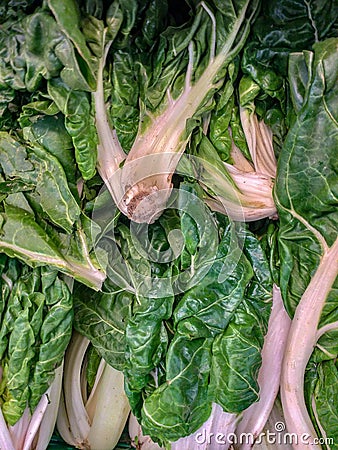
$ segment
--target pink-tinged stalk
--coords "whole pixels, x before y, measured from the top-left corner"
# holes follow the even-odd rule
[[[274,153],[271,129],[262,121],[258,121],[256,114],[241,107],[241,121],[253,164],[248,161],[237,147],[232,142],[231,156],[233,164],[222,163],[226,171],[233,181],[232,186],[221,167],[219,171],[206,162],[203,165],[204,171],[208,172],[209,181],[208,190],[214,193],[210,196],[206,197],[205,201],[211,209],[229,216],[234,220],[247,222],[259,220],[267,217],[274,219],[278,216],[272,193],[277,164]],[[207,184],[202,180],[202,185]]]
[[[304,377],[307,364],[317,342],[318,325],[325,302],[338,274],[338,238],[335,243],[323,253],[319,264],[296,309],[289,334],[283,363],[281,383],[281,398],[288,431],[298,436],[298,443],[294,443],[294,449],[301,450],[321,450],[320,445],[315,444],[316,432],[310,418],[304,399]]]
[[[181,438],[177,441],[171,444],[171,450],[228,450],[233,440],[237,422],[238,415],[224,412],[221,406],[213,402],[212,411],[207,421],[193,434],[187,437]]]
[[[240,116],[242,125],[250,153],[256,172],[260,174],[264,174],[272,178],[275,178],[277,165],[273,149],[272,138],[272,132],[268,126],[263,121],[259,121],[256,114],[245,108],[240,107]]]
[[[150,436],[143,434],[142,429],[135,416],[131,413],[129,418],[128,425],[128,430],[131,441],[131,445],[136,448],[140,448],[143,450],[164,450],[164,448],[160,446],[151,439]]]
[[[62,386],[63,368],[63,360],[62,363],[55,371],[55,377],[51,385],[44,396],[42,398],[38,406],[34,412],[27,432],[24,449],[30,450],[31,446],[34,450],[45,450],[49,443],[52,435],[54,431],[59,407]],[[42,419],[40,422],[40,413],[44,410]]]
[[[280,291],[281,290],[274,284],[273,291],[273,301],[271,314],[269,320],[267,333],[265,337],[262,352],[262,363],[258,377],[258,383],[260,387],[260,396],[259,401],[253,404],[242,413],[240,421],[236,430],[236,434],[240,443],[237,448],[241,450],[249,450],[254,446],[254,442],[263,430],[273,408],[275,400],[279,390],[283,356],[291,323],[290,318],[285,310]],[[250,442],[240,439],[242,433],[252,438]]]
[[[3,414],[1,408],[0,409],[0,448],[4,450],[16,450],[13,443],[11,435],[8,429],[7,424],[3,416]]]
[[[48,397],[44,394],[41,399],[30,420],[29,424],[24,440],[24,444],[19,449],[26,450],[30,450],[33,441],[38,431],[43,418],[48,406]],[[54,426],[51,430],[53,431]]]
[[[205,161],[202,165],[204,172],[208,173],[206,178],[203,173],[199,174],[201,179],[200,184],[204,187],[206,191],[212,190],[214,195],[205,197],[205,201],[212,210],[227,215],[235,221],[243,221],[248,222],[262,219],[267,217],[274,218],[277,213],[272,194],[273,188],[273,183],[270,177],[254,172],[244,172],[229,164],[223,164],[229,175],[233,181],[233,185],[223,172]]]
[[[217,197],[211,198],[205,198],[205,202],[209,207],[213,211],[223,214],[228,215],[232,220],[237,221],[250,222],[260,220],[268,217],[272,219],[276,217],[276,209],[257,202],[251,206],[244,206],[240,204],[235,204],[221,197]]]
[[[232,48],[245,19],[246,10],[250,2],[248,1],[241,11],[239,17],[224,46],[214,58],[211,54],[210,62],[198,80],[193,85],[191,78],[193,63],[193,52],[192,43],[189,47],[189,61],[184,89],[180,96],[175,100],[168,95],[168,105],[164,112],[154,118],[151,124],[144,133],[140,130],[122,168],[121,183],[125,195],[119,206],[123,213],[136,222],[153,222],[163,208],[172,188],[172,176],[189,139],[186,133],[186,124],[188,119],[192,118],[205,99],[210,89],[214,88],[219,80],[215,82],[217,75],[226,62],[238,49],[241,44],[237,44]],[[144,157],[150,157],[156,155],[163,155],[163,161],[154,174],[149,173],[148,168],[144,164]],[[143,208],[137,207],[145,198],[158,191],[165,191],[165,194],[153,197],[154,201],[145,203]],[[205,8],[208,14],[213,18],[211,12],[202,1],[201,7]],[[172,159],[165,154],[176,155]]]
[[[231,165],[225,164],[226,167],[235,184],[239,190],[237,194],[237,202],[231,201],[224,197],[220,197],[216,196],[212,199],[206,199],[207,204],[213,209],[229,216],[234,220],[243,220],[247,222],[258,220],[268,217],[274,218],[277,212],[272,193],[273,187],[273,183],[271,178],[263,174],[259,174],[255,172],[243,172]]]
[[[119,185],[114,185],[112,180],[116,181],[116,174],[118,173],[120,165],[124,160],[126,156],[120,144],[115,130],[111,128],[108,117],[104,95],[103,74],[107,55],[112,42],[108,42],[106,45],[104,55],[101,59],[97,75],[97,88],[93,95],[95,106],[96,127],[99,139],[98,148],[98,156],[97,169],[112,197],[115,203],[118,204],[120,194],[119,189]]]
[[[8,428],[11,437],[11,441],[13,444],[15,449],[22,449],[27,431],[28,429],[31,416],[28,407],[27,407],[18,421],[13,425],[9,425]]]

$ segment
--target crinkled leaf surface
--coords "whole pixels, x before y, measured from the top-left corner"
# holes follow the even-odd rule
[[[75,150],[75,158],[82,175],[84,179],[88,179],[92,178],[96,171],[97,153],[97,147],[98,141],[92,108],[90,101],[90,97],[88,92],[71,90],[61,79],[56,78],[48,82],[48,92],[60,109],[64,116],[66,130],[72,139]]]
[[[125,363],[125,332],[126,322],[131,305],[132,295],[127,292],[121,292],[117,293],[111,292],[105,288],[106,292],[100,293],[96,293],[77,284],[74,289],[74,312],[75,316],[74,327],[83,335],[90,339],[96,350],[109,364],[119,370],[123,370]]]
[[[337,51],[338,40],[333,38],[314,45],[313,73],[303,106],[298,115],[294,126],[290,129],[279,160],[275,192],[275,199],[280,218],[279,249],[281,263],[280,272],[280,282],[282,291],[289,313],[293,311],[310,280],[318,264],[325,245],[331,246],[336,238],[338,221],[337,204],[338,191],[336,182],[338,170],[336,151],[338,143],[338,99],[336,93],[336,82],[338,74]]]
[[[284,301],[290,315],[293,315],[305,291],[326,258],[328,266],[320,284],[330,279],[330,284],[323,289],[321,285],[316,287],[318,294],[315,306],[307,305],[316,311],[317,323],[313,324],[311,332],[318,327],[320,336],[305,373],[305,397],[310,416],[318,434],[335,435],[336,429],[328,418],[327,408],[337,410],[336,397],[332,396],[332,384],[336,378],[335,365],[337,354],[336,338],[338,297],[337,292],[337,267],[335,258],[329,260],[330,250],[337,245],[338,202],[337,179],[338,167],[336,153],[338,142],[338,101],[336,87],[336,82],[338,75],[337,53],[338,49],[338,38],[332,38],[314,44],[312,56],[306,54],[308,80],[304,83],[303,71],[291,70],[290,83],[295,83],[294,96],[299,92],[298,113],[295,121],[289,132],[280,155],[275,190],[275,198],[280,220],[278,236],[279,267],[280,285]],[[313,316],[313,310],[306,310],[303,305],[303,315]]]
[[[30,194],[33,200],[39,204],[43,211],[54,224],[60,227],[69,233],[80,214],[80,209],[69,188],[64,171],[57,159],[41,147],[35,146],[26,148],[6,133],[0,133],[0,163],[6,179],[18,179],[35,185]]]
[[[128,228],[125,223],[115,223],[110,239],[115,239],[115,251],[112,262],[125,265],[122,272],[116,267],[112,273],[113,283],[106,281],[104,287],[105,293],[87,296],[80,286],[76,294],[75,322],[77,329],[91,339],[97,351],[104,356],[110,364],[123,368],[127,394],[132,408],[147,433],[160,442],[172,441],[195,432],[209,416],[212,402],[217,402],[227,411],[238,413],[258,399],[257,376],[261,361],[261,350],[270,312],[272,283],[267,257],[258,239],[244,227],[232,224],[224,217],[213,215],[198,198],[192,185],[182,185],[177,202],[180,206],[179,214],[170,210],[157,222],[147,227],[148,240],[143,237],[141,224]],[[121,283],[121,289],[126,289],[126,282],[121,276],[123,271],[128,277],[129,294],[118,293],[118,279]],[[170,296],[167,280],[180,278],[185,282],[172,284]],[[191,208],[184,207],[188,193],[191,197]],[[126,300],[122,317],[121,300],[122,294]],[[118,337],[117,322],[123,334]],[[123,350],[124,345],[124,363],[121,358]],[[169,233],[174,230],[176,238]],[[119,262],[117,254],[123,257]],[[248,365],[242,361],[251,361]]]
[[[1,301],[3,312],[0,333],[0,342],[2,366],[4,372],[1,384],[2,409],[5,419],[9,424],[14,425],[21,416],[28,404],[33,411],[42,396],[48,388],[54,378],[55,369],[61,364],[65,350],[71,337],[73,316],[72,300],[68,287],[61,279],[55,269],[42,268],[32,269],[13,259],[6,258],[3,262],[3,278],[11,290],[3,289]]]

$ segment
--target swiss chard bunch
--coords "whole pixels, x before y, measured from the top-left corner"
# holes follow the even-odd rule
[[[102,244],[109,242],[111,247],[108,277],[101,294],[87,290],[86,294],[78,283],[74,292],[76,329],[90,339],[97,350],[112,366],[124,371],[126,390],[132,410],[142,425],[143,432],[159,442],[170,442],[193,433],[208,419],[214,402],[228,412],[238,414],[259,399],[257,379],[261,361],[261,352],[271,308],[272,292],[272,281],[265,251],[257,238],[244,226],[236,227],[223,217],[212,214],[189,185],[182,185],[173,204],[156,223],[147,227],[135,224],[128,227],[122,221],[101,236]]]
[[[12,449],[24,444],[28,447],[34,442],[41,441],[39,445],[47,445],[54,429],[59,402],[63,358],[72,333],[73,317],[73,303],[71,294],[67,284],[60,276],[57,270],[47,267],[32,269],[13,258],[9,258],[2,254],[1,259],[1,317],[0,340],[1,380],[1,410],[0,414],[1,428],[1,446]]]
[[[314,440],[317,433],[323,437],[336,437],[336,427],[331,426],[332,417],[328,410],[328,403],[334,416],[336,411],[337,369],[336,365],[337,349],[336,341],[337,331],[337,262],[338,252],[337,229],[337,162],[335,157],[338,139],[338,104],[335,81],[338,73],[337,59],[338,38],[331,38],[313,45],[313,52],[295,55],[298,70],[294,71],[294,61],[289,78],[295,93],[294,101],[297,108],[297,119],[291,128],[283,146],[279,162],[279,172],[276,182],[275,197],[280,219],[278,242],[280,262],[279,282],[287,310],[293,318],[283,365],[281,388],[283,407],[290,432],[307,433]]]

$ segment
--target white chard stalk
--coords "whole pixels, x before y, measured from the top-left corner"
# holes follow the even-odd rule
[[[48,446],[55,427],[61,392],[63,368],[63,362],[55,371],[55,377],[52,383],[41,399],[32,414],[28,406],[16,424],[12,426],[8,426],[4,418],[0,407],[0,449],[5,450],[45,450]]]
[[[298,435],[298,443],[293,444],[296,450],[320,450],[321,446],[315,443],[317,435],[307,410],[304,397],[304,378],[306,366],[316,344],[318,336],[318,325],[325,302],[338,274],[338,238],[332,246],[325,249],[318,267],[302,297],[296,309],[289,333],[283,364],[281,384],[281,398],[287,426],[289,432]],[[300,439],[307,435],[309,439]]]
[[[107,55],[112,43],[111,41],[106,44],[105,48],[104,55],[101,59],[97,76],[97,88],[93,95],[95,106],[96,127],[99,138],[98,151],[98,157],[97,168],[99,173],[111,195],[115,203],[118,204],[121,194],[119,190],[119,183],[114,180],[118,176],[120,164],[123,162],[126,156],[118,140],[115,130],[111,129],[108,118],[104,96],[103,73]],[[103,42],[105,39],[105,32],[103,36]]]
[[[291,319],[285,310],[280,291],[278,287],[274,284],[273,293],[273,302],[271,314],[269,319],[268,330],[264,339],[264,343],[262,351],[262,362],[258,377],[258,382],[260,389],[260,396],[259,400],[248,408],[242,413],[240,421],[236,430],[236,434],[240,438],[241,434],[244,433],[253,438],[247,442],[244,440],[237,448],[241,450],[248,450],[252,448],[255,441],[262,431],[272,411],[279,390],[281,373],[283,356],[291,323]]]
[[[233,220],[249,222],[269,217],[273,219],[277,218],[277,212],[273,194],[274,178],[276,174],[277,164],[273,148],[272,133],[268,126],[262,121],[258,121],[256,114],[242,108],[241,115],[242,126],[245,134],[253,164],[248,161],[233,142],[231,154],[234,164],[222,163],[223,167],[218,169],[206,161],[203,164],[203,170],[209,173],[208,184],[202,177],[201,184],[205,186],[207,191],[214,192],[204,200],[212,210],[230,216]],[[230,183],[227,174],[232,178],[234,184]]]
[[[90,341],[75,331],[66,353],[63,387],[63,395],[57,421],[57,427],[60,434],[66,442],[80,449],[91,450],[112,450],[116,445],[120,438],[130,412],[129,403],[124,391],[124,380],[122,372],[115,370],[102,360],[92,390],[88,397],[84,385],[82,373],[86,352]]]
[[[246,20],[246,11],[250,3],[248,0],[239,13],[236,21],[225,43],[215,56],[215,34],[216,20],[213,14],[203,1],[199,7],[205,10],[209,16],[214,28],[211,41],[209,63],[199,78],[193,82],[193,42],[189,46],[189,60],[186,73],[185,85],[181,94],[175,100],[168,91],[166,108],[158,115],[151,119],[151,123],[145,131],[140,127],[135,140],[127,156],[123,151],[119,143],[115,132],[110,129],[109,123],[104,102],[103,73],[105,58],[103,58],[99,69],[97,90],[94,95],[96,111],[97,127],[99,137],[98,162],[98,170],[119,209],[133,221],[151,223],[159,217],[163,210],[170,195],[172,187],[172,176],[190,137],[186,132],[186,121],[194,116],[210,91],[218,86],[221,80],[217,80],[217,75],[241,46],[241,42],[235,43],[242,26],[247,31],[250,20]]]
[[[256,172],[260,174],[264,174],[275,179],[277,166],[272,143],[272,132],[268,126],[263,121],[259,121],[256,114],[250,111],[249,109],[241,107],[240,110],[240,116],[242,125],[245,135],[249,150],[254,166]]]
[[[131,445],[137,449],[144,450],[164,450],[164,448],[160,446],[151,439],[150,436],[143,434],[142,429],[135,416],[131,412],[128,423],[128,427],[129,435],[131,439]]]
[[[41,399],[36,409],[33,414],[27,433],[23,450],[30,450],[31,448],[35,450],[44,450],[47,448],[55,428],[57,417],[60,400],[62,386],[63,368],[64,364],[62,361],[62,365],[55,370],[55,378],[45,395]]]

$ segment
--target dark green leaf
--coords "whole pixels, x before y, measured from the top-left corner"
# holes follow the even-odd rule
[[[166,382],[157,389],[145,400],[142,412],[142,423],[144,434],[150,434],[156,441],[175,441],[179,437],[186,436],[193,433],[208,417],[211,411],[211,405],[207,397],[207,391],[210,366],[210,351],[211,339],[198,339],[188,340],[182,336],[177,336],[170,346],[167,355],[167,363]]]
[[[26,148],[6,133],[2,132],[0,135],[0,164],[6,178],[11,179],[16,178],[27,184],[34,184],[35,186],[30,195],[31,199],[39,204],[44,213],[53,223],[62,228],[69,233],[71,232],[74,224],[80,214],[80,209],[69,188],[64,171],[57,159],[42,148],[37,146]]]
[[[39,346],[37,350],[37,359],[29,386],[31,394],[29,403],[32,410],[34,410],[43,394],[54,379],[54,371],[62,362],[65,351],[71,338],[73,318],[73,303],[71,294],[65,282],[56,276],[54,283],[49,288],[47,292],[46,304],[49,306],[40,328],[38,338]],[[42,269],[42,276],[46,275]]]
[[[233,413],[239,413],[259,399],[259,389],[257,381],[258,372],[261,364],[262,332],[260,324],[260,319],[253,307],[248,303],[244,302],[237,308],[233,319],[222,335],[218,335],[213,342],[212,351],[212,365],[210,375],[210,394],[211,400],[221,405],[225,411]]]
[[[72,139],[75,150],[75,158],[82,175],[85,180],[92,178],[96,172],[97,150],[98,140],[90,98],[86,92],[80,91],[73,91],[64,83],[59,79],[53,79],[48,84],[48,92],[65,116],[65,127]]]
[[[45,268],[31,269],[13,259],[4,260],[2,279],[7,281],[9,289],[2,289],[1,302],[3,311],[0,334],[0,342],[2,366],[4,370],[1,385],[2,409],[6,422],[13,426],[19,419],[28,405],[33,411],[53,380],[55,375],[55,370],[61,363],[72,332],[72,321],[73,313],[71,296],[66,283],[59,278],[56,270]]]
[[[139,304],[134,306],[134,313],[127,323],[126,330],[126,363],[125,374],[128,385],[128,389],[141,391],[147,385],[149,373],[165,358],[168,342],[168,337],[164,322],[171,317],[174,296],[162,298],[138,298]]]
[[[84,36],[80,29],[80,13],[77,2],[73,0],[63,1],[65,0],[48,0],[48,6],[52,11],[63,33],[71,40],[75,47],[75,57],[78,61],[80,70],[90,89],[95,91],[96,85],[95,75],[93,72],[93,56],[88,47]]]
[[[319,420],[321,426],[324,431],[326,436],[331,439],[330,448],[332,450],[337,450],[338,446],[337,442],[338,436],[338,412],[337,414],[338,408],[337,402],[338,396],[338,370],[335,363],[332,359],[331,361],[323,362],[318,369],[318,379],[314,394],[316,412],[320,419]]]
[[[338,126],[334,118],[338,116],[338,103],[336,94],[335,81],[338,76],[337,51],[338,39],[331,39],[314,45],[315,52],[313,62],[312,76],[303,106],[300,110],[296,122],[288,133],[279,161],[275,192],[276,204],[280,218],[279,245],[279,254],[281,263],[280,280],[283,297],[286,301],[288,310],[292,313],[318,265],[323,245],[332,245],[337,235],[337,200],[338,195],[336,179],[338,170],[336,151],[338,144]],[[321,140],[325,135],[325,142]]]
[[[29,388],[28,384],[31,366],[34,355],[34,334],[29,322],[29,309],[27,306],[18,316],[13,325],[9,341],[8,354],[9,359],[7,373],[7,398],[5,402],[2,406],[2,411],[7,422],[12,425],[16,423],[22,415],[26,407],[29,400]]]
[[[96,293],[93,291],[85,288],[81,285],[76,285],[74,291],[74,324],[76,329],[83,335],[90,339],[97,352],[112,366],[119,370],[123,370],[125,363],[125,330],[128,313],[133,297],[126,292],[122,292],[115,294],[108,291],[103,293]]]

